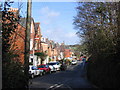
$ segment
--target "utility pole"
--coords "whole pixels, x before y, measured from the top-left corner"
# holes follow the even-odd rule
[[[117,36],[117,46],[116,44],[117,48],[116,46],[117,55],[118,61],[120,57],[119,53],[120,55],[120,45],[119,47],[120,43],[120,0],[118,3],[118,16],[117,21],[118,25]]]
[[[118,3],[118,11],[119,9],[118,13],[119,11],[118,16],[118,33],[117,31],[118,35],[118,43],[117,41],[118,47],[117,45],[118,49],[117,48],[118,51],[118,57],[119,55],[118,60],[120,57],[119,53],[120,55],[120,46],[119,48],[120,42],[120,0]]]
[[[30,48],[30,37],[31,23],[31,7],[32,1],[31,0],[27,0],[27,13],[26,24],[25,37],[25,45],[24,58],[24,72],[26,79],[26,84],[25,82],[26,88],[29,88],[29,72],[28,74],[29,68],[29,62]]]

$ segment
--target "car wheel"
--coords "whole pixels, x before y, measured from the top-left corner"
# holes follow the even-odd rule
[[[31,76],[32,80],[34,78],[34,74],[32,74]]]
[[[46,71],[43,71],[43,75],[47,74],[46,73]]]
[[[42,76],[42,72],[41,71],[40,76]]]
[[[58,67],[58,71],[60,71],[60,67]]]
[[[57,69],[57,68],[55,68],[54,70],[56,73]]]
[[[51,75],[51,70],[49,72]]]

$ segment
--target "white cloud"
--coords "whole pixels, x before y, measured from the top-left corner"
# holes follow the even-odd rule
[[[51,30],[47,30],[44,32],[48,34],[52,33]]]
[[[59,16],[61,14],[58,12],[50,11],[52,12],[48,13],[48,17],[52,17]]]
[[[41,21],[42,23],[47,25],[48,24],[50,23],[50,20],[44,20],[46,21]]]
[[[52,40],[56,42],[62,43],[64,40],[66,44],[69,44],[76,43],[76,42],[77,38],[76,40],[77,35],[76,37],[75,32],[70,31],[72,30],[67,31],[69,30],[66,30],[66,26],[65,28],[63,24],[62,26],[57,24],[56,21],[58,18],[56,18],[60,16],[60,12],[56,11],[53,10],[46,6],[46,7],[41,8],[40,12],[41,16],[40,14],[40,21],[42,26],[43,24],[44,28],[42,28],[42,33],[43,37],[48,37],[49,40]]]
[[[46,6],[47,7],[43,7],[40,11],[40,13],[49,18],[55,17],[60,15],[60,12],[54,11],[50,9],[50,8]]]
[[[52,40],[56,42],[62,43],[64,40],[66,44],[78,43],[76,42],[78,42],[77,39],[78,39],[76,34],[74,33],[76,32],[68,32],[64,30],[66,29],[63,28],[58,27],[54,28],[50,28],[43,32],[43,36],[46,37],[48,37],[50,41],[51,40]]]
[[[55,11],[51,9],[47,6],[46,6],[42,8],[41,8],[39,12],[41,13],[39,14],[41,14],[39,18],[40,18],[41,23],[42,23],[46,25],[48,25],[52,23],[53,22],[55,22],[57,18],[60,14],[60,13],[61,12]]]
[[[76,36],[75,32],[68,32],[70,33],[66,33],[65,37],[71,38],[76,37]]]

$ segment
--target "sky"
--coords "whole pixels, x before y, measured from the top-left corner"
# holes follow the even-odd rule
[[[77,7],[77,3],[75,2],[33,2],[32,5],[32,17],[33,17],[35,22],[40,22],[40,25],[42,36],[49,39],[50,40],[52,40],[59,43],[65,42],[66,45],[70,45],[79,44],[79,39],[77,35],[76,34],[77,30],[74,29],[73,21],[75,15],[76,17],[77,13],[75,8]],[[22,5],[21,11],[21,15],[24,16],[26,16],[26,14],[25,14],[27,9],[26,8],[26,3],[25,1]],[[14,7],[18,7],[18,3],[15,3],[11,6]]]

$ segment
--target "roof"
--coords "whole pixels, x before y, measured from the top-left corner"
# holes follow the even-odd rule
[[[39,23],[35,23],[35,31],[37,31],[39,27]]]
[[[20,24],[24,27],[26,28],[26,18],[20,18],[19,24]],[[32,21],[34,22],[34,19],[32,17],[31,20]]]
[[[26,27],[26,18],[21,18],[19,22],[23,27]]]

